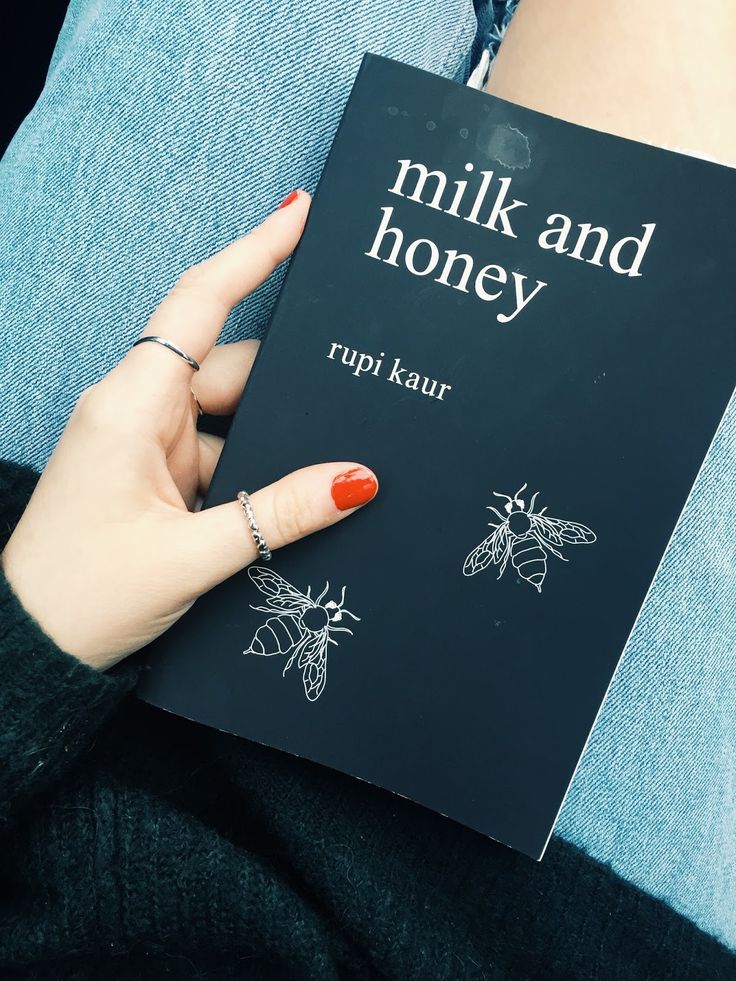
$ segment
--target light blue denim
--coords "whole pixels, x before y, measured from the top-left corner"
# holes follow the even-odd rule
[[[479,27],[471,0],[401,0],[292,3],[285,0],[185,0],[175,5],[154,0],[72,0],[41,98],[13,141],[0,169],[0,205],[2,216],[0,455],[42,467],[80,391],[98,378],[125,353],[156,305],[184,268],[246,232],[295,186],[313,189],[362,53],[369,49],[461,81],[466,79],[483,41],[494,50],[514,3],[480,4]],[[736,413],[732,406],[704,468],[630,643],[560,817],[557,832],[696,922],[700,927],[736,948],[736,736],[735,471]],[[223,339],[259,336],[282,279],[277,275],[232,314]],[[625,543],[627,512],[622,509],[622,539]]]

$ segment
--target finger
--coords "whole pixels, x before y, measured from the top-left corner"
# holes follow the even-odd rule
[[[203,362],[200,371],[192,380],[192,389],[205,412],[215,415],[228,415],[234,413],[240,399],[259,347],[259,342],[255,340],[247,340],[233,343],[216,345]]]
[[[270,548],[274,550],[336,523],[370,501],[378,491],[378,482],[372,471],[355,463],[327,463],[300,469],[249,496],[259,530]],[[239,501],[234,501],[188,516],[190,527],[188,535],[178,535],[178,540],[185,553],[181,559],[194,571],[193,596],[199,595],[231,576],[260,557]]]
[[[198,487],[200,495],[204,496],[207,492],[224,444],[224,439],[215,435],[203,432],[198,433],[199,454]]]
[[[152,316],[142,336],[160,336],[173,343],[201,364],[212,348],[231,310],[270,275],[273,270],[290,255],[298,241],[304,226],[311,198],[301,189],[287,207],[278,208],[251,232],[208,259],[186,271]],[[154,365],[158,376],[191,378],[192,369],[184,359],[157,343],[146,343],[132,348],[124,361],[138,370],[149,372]]]

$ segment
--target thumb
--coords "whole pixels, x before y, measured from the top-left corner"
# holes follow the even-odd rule
[[[250,495],[250,502],[259,531],[272,551],[336,523],[373,499],[378,489],[378,481],[372,471],[356,463],[325,463],[301,469]],[[259,553],[241,504],[236,500],[189,516],[190,526],[188,535],[179,537],[186,551],[187,568],[195,570],[195,578],[191,585],[194,597],[200,595],[259,558]]]

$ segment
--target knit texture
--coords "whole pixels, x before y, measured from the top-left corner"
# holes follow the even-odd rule
[[[399,979],[502,979],[651,981],[685,979],[719,980],[736,977],[736,958],[670,908],[628,884],[569,844],[554,838],[544,860],[538,864],[401,798],[323,768],[163,713],[129,695],[135,668],[100,674],[58,650],[25,613],[3,581],[0,607],[0,977],[29,979],[170,978]],[[32,485],[32,476],[16,467],[0,468],[2,510],[19,510]],[[9,531],[14,519],[3,513],[0,526]]]
[[[117,706],[121,697],[136,681],[136,670],[127,668],[105,675],[91,671],[76,659],[61,652],[29,619],[4,577],[0,576],[0,732],[2,769],[0,773],[0,833],[10,824],[14,812],[22,807],[25,800],[38,794],[60,779],[88,745],[98,727]],[[14,466],[0,470],[4,543],[13,522],[8,519],[9,508],[21,509],[33,489],[36,477],[29,471]]]

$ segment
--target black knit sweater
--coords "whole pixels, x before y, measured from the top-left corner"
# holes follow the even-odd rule
[[[623,981],[736,978],[736,958],[664,904],[622,881],[611,871],[557,838],[541,863],[534,862],[407,801],[331,771],[165,714],[134,699],[135,669],[125,665],[101,675],[62,652],[32,623],[3,580],[0,584],[0,977],[32,979],[214,978],[355,979],[619,979]],[[0,469],[1,528],[5,540],[32,487],[32,474],[4,464]]]

